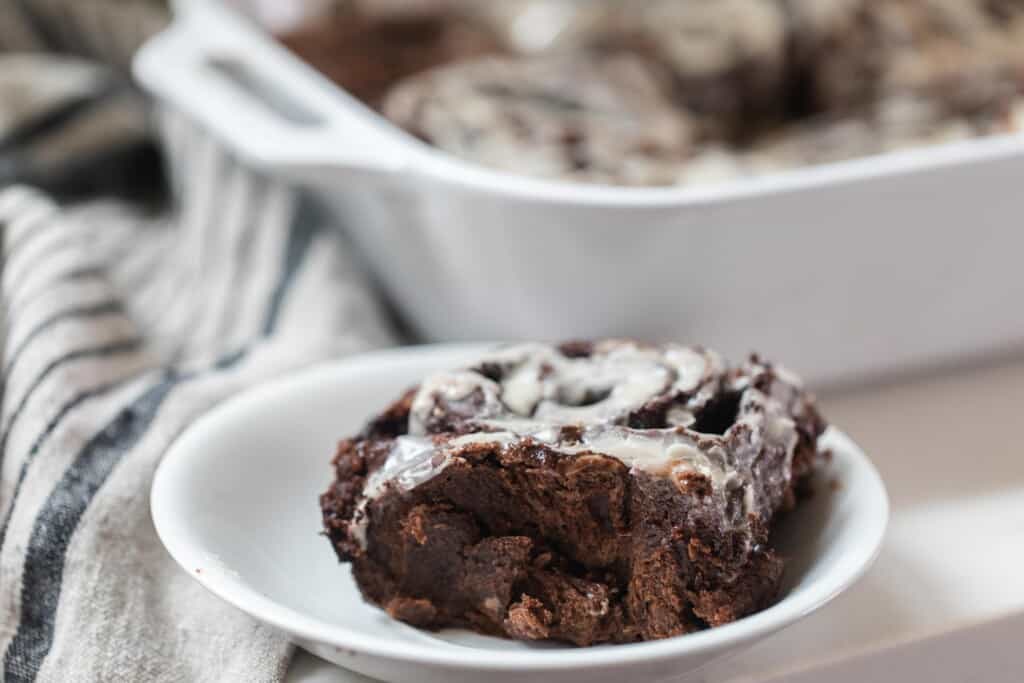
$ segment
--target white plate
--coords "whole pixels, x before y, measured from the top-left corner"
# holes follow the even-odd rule
[[[321,536],[318,497],[332,478],[329,463],[337,439],[358,429],[364,420],[430,371],[463,365],[482,351],[480,346],[444,345],[381,352],[323,366],[268,384],[223,404],[198,422],[172,446],[157,472],[151,494],[155,528],[169,551],[188,573],[214,593],[249,614],[289,634],[300,645],[347,668],[390,681],[415,683],[533,680],[597,683],[604,681],[654,681],[678,677],[721,655],[739,650],[815,611],[855,582],[869,566],[880,548],[888,518],[888,498],[877,471],[853,442],[834,428],[823,438],[835,454],[812,499],[787,519],[776,540],[779,548],[790,560],[782,598],[775,606],[727,626],[656,642],[579,649],[553,644],[529,645],[457,631],[429,633],[403,625],[363,602],[346,566],[339,565],[327,541]],[[839,487],[826,485],[837,478]]]

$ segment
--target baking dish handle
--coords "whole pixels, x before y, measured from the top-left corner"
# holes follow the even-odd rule
[[[212,1],[179,6],[179,15],[171,26],[149,40],[136,55],[133,72],[142,86],[161,99],[186,112],[249,162],[267,169],[291,173],[327,168],[384,172],[394,172],[408,166],[408,145],[373,113],[298,60],[240,15]]]

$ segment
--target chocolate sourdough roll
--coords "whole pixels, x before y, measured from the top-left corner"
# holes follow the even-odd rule
[[[634,57],[581,54],[560,54],[536,57],[482,58],[441,67],[402,81],[386,98],[382,110],[389,119],[436,147],[470,161],[508,171],[548,178],[626,185],[659,185],[675,183],[682,161],[689,155],[692,129],[690,116],[674,107],[664,94],[664,82],[656,68]]]
[[[593,30],[592,42],[608,49],[625,49],[664,67],[673,78],[673,97],[678,105],[694,113],[700,122],[704,137],[742,141],[779,120],[783,113],[788,41],[786,12],[778,0],[639,0],[615,3],[616,11],[605,14],[603,30]]]
[[[948,116],[992,115],[995,110],[1005,109],[1024,84],[1024,54],[1020,41],[1024,25],[1024,4],[1016,0],[783,0],[790,18],[795,77],[803,80],[810,109],[840,114],[869,108],[880,101],[892,98],[917,99],[943,111]]]
[[[795,491],[817,462],[817,439],[825,427],[810,397],[793,375],[756,357],[732,369],[710,350],[676,345],[650,346],[610,339],[592,344],[516,346],[492,352],[471,368],[432,375],[372,420],[358,436],[342,441],[333,461],[336,479],[321,499],[325,530],[340,560],[352,563],[355,579],[365,598],[398,619],[426,628],[457,626],[518,639],[556,639],[582,645],[663,638],[723,624],[770,605],[778,593],[784,562],[770,547],[769,534],[779,512],[796,504]]]

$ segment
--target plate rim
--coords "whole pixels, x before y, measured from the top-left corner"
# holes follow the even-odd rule
[[[220,572],[195,573],[188,568],[209,559],[208,552],[191,545],[170,519],[173,496],[168,488],[177,468],[211,425],[248,405],[268,400],[287,386],[322,383],[325,376],[365,371],[366,364],[401,360],[426,364],[433,358],[479,353],[495,345],[476,343],[441,343],[378,350],[323,362],[264,381],[222,401],[199,417],[173,440],[156,469],[150,491],[150,512],[156,533],[164,547],[181,569],[214,595],[257,620],[287,633],[291,637],[327,645],[346,653],[408,663],[498,671],[564,670],[678,659],[703,653],[718,653],[771,634],[793,624],[821,608],[856,583],[867,572],[881,551],[891,512],[889,497],[880,473],[861,448],[841,430],[831,426],[823,437],[866,479],[872,490],[872,526],[861,530],[862,539],[856,546],[857,552],[813,585],[785,596],[770,607],[726,625],[662,640],[562,650],[506,650],[497,658],[494,651],[470,648],[443,648],[423,643],[385,641],[311,616],[280,603],[249,586],[235,574]]]

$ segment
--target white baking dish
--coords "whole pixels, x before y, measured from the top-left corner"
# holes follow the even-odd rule
[[[253,164],[290,178],[316,192],[335,212],[414,331],[427,340],[559,338],[623,335],[702,342],[735,356],[753,349],[785,359],[815,382],[831,382],[1015,347],[1024,343],[1022,256],[1024,252],[1024,136],[1007,136],[950,144],[692,188],[619,188],[558,183],[514,176],[471,165],[432,149],[384,121],[278,45],[261,29],[211,0],[180,2],[175,24],[147,44],[135,60],[139,82],[170,105],[186,112]],[[241,74],[282,106],[272,109],[224,73]]]

